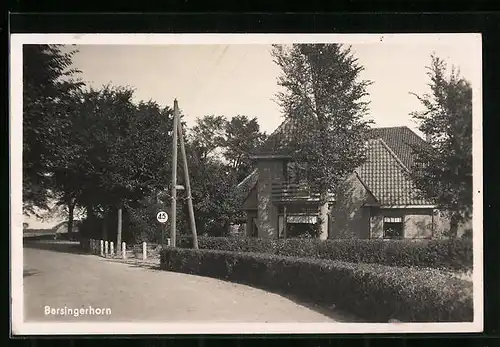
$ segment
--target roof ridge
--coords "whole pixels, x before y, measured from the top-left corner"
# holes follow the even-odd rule
[[[378,138],[377,140],[379,140],[390,154],[394,157],[397,162],[402,168],[408,172],[410,172],[410,171],[406,166],[390,147],[387,144],[382,138]]]

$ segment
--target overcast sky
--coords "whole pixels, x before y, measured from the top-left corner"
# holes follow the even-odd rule
[[[282,122],[282,115],[273,97],[279,89],[275,80],[280,72],[270,54],[271,45],[194,45],[156,45],[152,46],[122,45],[80,45],[75,47],[80,51],[74,56],[74,66],[83,71],[82,78],[96,88],[108,83],[136,88],[136,100],[154,100],[160,104],[173,106],[173,101],[176,97],[189,125],[198,117],[208,114],[222,115],[230,117],[240,114],[258,118],[261,128],[269,134]],[[353,52],[365,69],[362,77],[374,82],[369,88],[370,116],[375,122],[375,126],[408,126],[415,130],[416,126],[409,113],[420,108],[420,104],[410,92],[421,94],[427,91],[428,79],[425,68],[430,62],[430,55],[434,53],[460,69],[462,76],[477,83],[478,52],[455,40],[450,42],[443,41],[427,43],[373,43],[352,45]]]
[[[248,35],[244,37],[233,35],[222,40],[217,36],[201,39],[202,44],[190,43],[191,38],[184,39],[177,35],[161,39],[150,34],[146,39],[155,44],[145,44],[145,37],[93,35],[59,36],[55,35],[48,41],[47,36],[33,36],[30,43],[68,43],[67,49],[76,48],[80,51],[74,56],[74,66],[81,70],[83,80],[96,88],[109,83],[116,86],[129,86],[135,89],[136,100],[153,100],[163,106],[172,106],[176,97],[190,127],[196,118],[209,114],[231,117],[239,114],[257,118],[262,130],[271,133],[283,120],[279,107],[273,100],[278,88],[276,79],[280,72],[270,56],[271,42],[268,36]],[[410,92],[421,94],[428,91],[426,69],[433,53],[459,68],[462,76],[470,81],[475,93],[481,84],[481,54],[478,36],[454,34],[450,36],[422,35],[394,35],[370,36],[366,39],[356,35],[344,35],[352,46],[354,54],[365,68],[362,78],[375,82],[368,88],[371,112],[369,116],[378,127],[406,125],[416,131],[417,124],[411,119],[410,112],[421,109],[421,105]],[[58,222],[44,223],[28,218],[31,228],[42,228]],[[281,43],[290,43],[288,38],[278,38]],[[306,42],[310,42],[310,35],[305,35]]]

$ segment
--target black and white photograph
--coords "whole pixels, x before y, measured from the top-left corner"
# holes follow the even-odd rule
[[[428,34],[12,34],[11,43],[10,173],[11,177],[11,322],[13,335],[129,334],[390,333],[481,332],[483,328],[482,119],[482,77],[481,34]]]

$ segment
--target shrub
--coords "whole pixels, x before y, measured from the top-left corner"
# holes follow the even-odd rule
[[[161,268],[166,270],[212,277],[246,284],[297,296],[299,298],[329,305],[334,304],[339,308],[374,322],[386,322],[390,319],[396,319],[406,322],[431,322],[472,321],[473,316],[472,287],[471,283],[443,274],[435,270],[420,270],[409,268],[390,267],[376,264],[358,264],[320,259],[310,259],[294,257],[287,257],[258,253],[245,253],[211,250],[195,250],[170,247],[161,252]]]
[[[250,252],[265,253],[286,256],[293,256],[343,261],[358,263],[374,263],[392,266],[415,266],[429,268],[442,268],[454,270],[471,270],[473,261],[472,250],[472,241],[467,239],[445,240],[382,240],[350,239],[328,240],[324,241],[316,239],[281,239],[235,238],[211,237],[199,237],[199,248],[238,252]],[[192,243],[190,238],[182,238],[177,246],[184,248],[190,248]]]

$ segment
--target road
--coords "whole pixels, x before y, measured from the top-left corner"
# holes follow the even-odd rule
[[[25,322],[39,322],[56,321],[73,322],[78,321],[93,322],[98,321],[121,322],[232,322],[270,322],[275,323],[298,322],[321,322],[352,321],[352,317],[329,311],[323,311],[313,306],[305,306],[282,296],[247,286],[205,277],[162,271],[152,267],[132,265],[106,259],[94,255],[80,254],[66,246],[53,244],[48,250],[24,246],[24,292]],[[85,308],[87,313],[79,316],[70,315],[44,314],[47,306],[52,310],[68,308]],[[97,308],[110,309],[112,313],[98,315]]]

